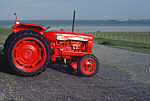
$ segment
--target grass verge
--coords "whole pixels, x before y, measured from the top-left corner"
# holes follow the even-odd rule
[[[120,40],[105,39],[103,38],[94,38],[94,42],[100,44],[113,47],[123,49],[135,51],[139,52],[148,53],[150,54],[150,45],[149,44],[145,44],[141,43],[131,42]]]
[[[6,39],[11,32],[12,34],[12,32],[11,28],[0,27],[0,51],[2,51],[3,47],[4,44]]]

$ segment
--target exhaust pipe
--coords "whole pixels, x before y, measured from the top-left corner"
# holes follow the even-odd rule
[[[17,23],[17,14],[15,12],[14,14],[16,17],[16,25]]]
[[[72,32],[74,32],[74,28],[75,20],[75,11],[74,9],[73,19],[72,30]]]

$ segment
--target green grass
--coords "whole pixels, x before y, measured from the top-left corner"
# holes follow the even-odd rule
[[[150,44],[150,32],[98,32],[94,34],[93,33],[94,37],[99,38],[110,39],[115,40],[119,40],[131,42],[142,43],[146,44]]]
[[[0,52],[3,48],[3,44],[4,45],[6,39],[11,32],[12,34],[12,32],[11,28],[6,28],[0,27]]]
[[[93,34],[94,36],[94,42],[96,43],[105,45],[117,48],[125,49],[134,51],[146,53],[150,53],[150,32],[98,32]]]

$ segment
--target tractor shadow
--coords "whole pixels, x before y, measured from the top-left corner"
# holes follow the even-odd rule
[[[60,63],[56,64],[58,63],[54,63],[50,64],[46,67],[56,71],[64,73],[75,76],[79,76],[79,74],[78,73],[74,71],[70,68],[63,64],[58,64]]]
[[[11,71],[11,68],[8,63],[5,59],[1,59],[3,60],[0,60],[0,72],[13,75],[15,74]]]
[[[77,72],[75,72],[71,69],[67,67],[67,66],[63,64],[58,64],[60,63],[56,64],[58,63],[52,63],[50,64],[46,67],[56,71],[64,73],[75,76],[79,76]],[[7,74],[14,75],[15,75],[12,71],[10,66],[8,62],[6,61],[8,60],[3,59],[1,60],[0,61],[0,72]]]

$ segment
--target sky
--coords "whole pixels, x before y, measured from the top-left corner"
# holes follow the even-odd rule
[[[73,15],[73,11],[76,10],[76,19],[81,20],[101,20],[105,19],[109,20],[118,19],[135,19],[133,18],[142,19],[150,19],[150,0],[0,0],[0,20],[14,20],[15,18],[14,13],[17,13],[19,19],[24,20],[71,20]]]

